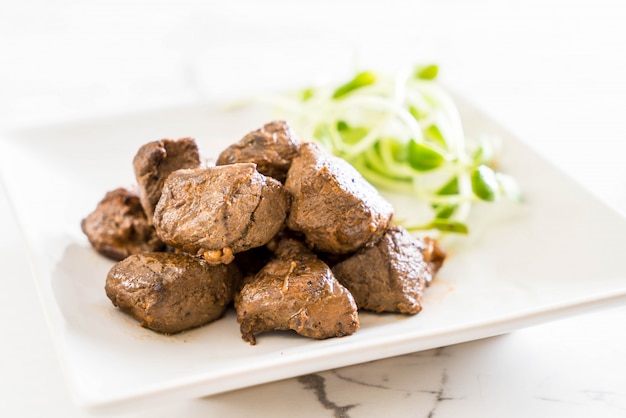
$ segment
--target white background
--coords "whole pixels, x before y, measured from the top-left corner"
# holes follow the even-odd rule
[[[626,213],[626,9],[622,1],[575,1],[539,0],[519,2],[473,1],[321,1],[313,2],[263,1],[202,2],[198,1],[4,1],[0,2],[0,132],[15,128],[194,103],[334,78],[364,67],[390,68],[425,60],[440,63],[442,81],[484,110],[622,213]],[[465,401],[442,403],[434,416],[564,416],[626,416],[625,309],[617,309],[523,330],[507,336],[447,348],[432,360],[413,372],[426,376],[411,383],[413,394],[429,383],[426,377],[441,369],[456,377],[454,387]],[[3,323],[0,347],[0,416],[84,416],[88,413],[73,407],[56,361],[13,220],[3,192],[0,203],[1,269],[0,313]],[[264,415],[298,415],[277,405],[296,406],[300,415],[328,414],[308,392],[298,392],[292,380],[227,394],[208,400],[177,404],[143,416],[263,416],[263,405],[273,412]],[[362,390],[328,387],[336,403],[370,402],[370,414],[353,412],[353,416],[374,416],[391,411],[400,416],[427,416],[430,409],[412,397],[394,399]],[[404,379],[403,358],[350,368],[349,372],[372,376],[385,367],[391,380]],[[288,401],[283,394],[293,394],[299,402]],[[326,374],[330,386],[333,373]]]

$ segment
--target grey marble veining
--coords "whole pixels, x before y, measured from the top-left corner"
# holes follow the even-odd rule
[[[193,412],[204,411],[231,416],[287,416],[361,418],[386,416],[432,418],[467,416],[495,418],[500,417],[555,416],[584,417],[588,416],[621,417],[626,415],[626,366],[603,364],[604,355],[619,349],[626,355],[626,349],[609,343],[626,339],[626,329],[606,336],[606,330],[597,325],[600,321],[608,325],[607,317],[616,320],[626,315],[626,309],[619,309],[611,312],[596,314],[520,331],[512,334],[313,374],[207,398],[189,403]],[[594,355],[579,347],[564,348],[565,334],[585,324],[590,339],[598,343]],[[571,368],[572,358],[579,366],[575,369]],[[612,367],[614,373],[598,372]]]

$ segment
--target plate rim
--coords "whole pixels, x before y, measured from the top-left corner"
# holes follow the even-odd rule
[[[0,165],[0,188],[7,198],[7,202],[18,227],[20,237],[28,258],[30,268],[47,325],[67,382],[72,389],[71,393],[76,404],[89,409],[98,410],[114,410],[134,404],[140,405],[158,393],[162,396],[179,396],[183,393],[197,392],[201,387],[206,396],[245,387],[245,386],[230,387],[208,393],[204,390],[209,386],[206,374],[183,379],[178,383],[167,383],[145,388],[141,391],[122,397],[113,398],[105,396],[99,398],[89,397],[87,393],[82,392],[69,368],[66,348],[67,340],[63,339],[64,328],[63,315],[54,299],[51,289],[51,282],[46,280],[47,274],[43,271],[37,261],[27,235],[24,229],[3,169]],[[335,365],[330,366],[324,370],[425,350],[439,346],[466,342],[479,338],[485,338],[513,331],[517,329],[563,318],[569,316],[626,304],[626,284],[619,288],[593,293],[583,297],[574,298],[533,308],[526,311],[516,311],[504,317],[487,319],[469,326],[465,324],[441,329],[427,338],[434,341],[415,350],[390,350],[389,355]],[[527,147],[538,157],[572,181],[579,185],[578,181],[556,166],[530,145],[515,135],[509,135]],[[109,119],[128,118],[138,115],[148,115],[154,113],[154,108],[143,112],[135,112],[129,115],[121,115],[77,121],[78,124],[88,124]],[[460,100],[491,123],[504,129],[485,112],[464,99]],[[621,212],[597,196],[591,191],[587,189],[589,195],[609,210],[624,218]],[[21,132],[33,130],[29,128],[17,130],[11,134],[4,133],[0,135],[0,142],[9,141]],[[405,345],[414,342],[415,334],[410,337],[398,337],[399,342]],[[177,106],[172,109],[207,107],[207,103],[188,106]],[[73,126],[73,121],[61,124],[52,124],[53,128]],[[461,339],[450,337],[462,333],[467,334],[466,338]],[[263,379],[251,385],[267,382]],[[290,374],[279,379],[295,376]],[[344,350],[351,351],[348,344]],[[435,341],[450,341],[442,344]],[[158,111],[166,111],[171,110],[166,108]],[[369,345],[377,345],[372,341]],[[319,367],[313,369],[320,371]]]

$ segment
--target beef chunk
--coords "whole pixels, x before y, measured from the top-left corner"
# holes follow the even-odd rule
[[[432,280],[444,263],[446,257],[446,253],[442,247],[438,244],[436,240],[428,237],[422,239],[423,248],[421,248],[421,252],[431,274],[426,275],[426,282],[427,286],[431,284]]]
[[[200,159],[198,147],[194,139],[190,138],[183,138],[178,140],[165,139],[147,143],[139,149],[133,160],[135,176],[139,186],[141,203],[150,222],[152,222],[153,212],[160,197],[163,185],[169,174],[176,170],[196,168],[200,166]]]
[[[273,238],[283,225],[289,205],[290,197],[280,182],[257,172],[253,163],[242,163],[189,170],[179,170],[171,174],[165,183],[161,198],[156,208],[153,220],[158,234],[165,243],[192,254],[202,255],[209,263],[230,263],[234,258],[234,254],[263,245]]]
[[[112,303],[138,320],[142,326],[163,333],[171,334],[206,324],[221,317],[233,297],[235,288],[240,278],[240,274],[235,264],[212,266],[202,259],[182,253],[144,253],[131,256],[113,266],[106,278],[105,291]]]
[[[300,141],[285,121],[273,121],[246,135],[238,142],[225,149],[218,157],[216,164],[221,165],[246,162],[256,163],[258,172],[284,182],[293,158],[297,155]]]
[[[100,253],[114,260],[121,260],[132,254],[149,251],[161,251],[165,245],[158,237],[153,226],[149,223],[138,196],[132,192],[123,188],[119,188],[107,193],[99,203],[94,211],[81,221],[81,227],[93,247]]]
[[[347,259],[334,266],[332,270],[338,280],[352,292],[359,308],[379,312],[395,312],[409,314],[415,314],[420,311],[423,292],[430,283],[443,262],[445,255],[433,239],[422,240],[413,236],[403,228],[393,226],[375,245],[361,249]]]
[[[351,293],[335,279],[330,268],[306,248],[304,244],[291,239],[284,239],[277,246],[276,255],[256,276],[247,278],[242,290],[235,297],[237,316],[243,339],[254,345],[256,341],[254,334],[273,330],[293,330],[303,336],[320,339],[350,335],[357,331],[359,325],[357,307]]]
[[[260,247],[256,247],[236,254],[234,261],[240,269],[244,276],[253,276],[264,267],[271,258],[273,254],[271,250],[265,245]]]
[[[382,236],[393,214],[393,208],[353,167],[343,160],[326,153],[313,143],[302,143],[299,156],[294,159],[287,176],[285,186],[294,198],[286,225],[293,230],[303,232],[308,243],[313,245],[316,250],[338,254],[346,254],[375,241]]]

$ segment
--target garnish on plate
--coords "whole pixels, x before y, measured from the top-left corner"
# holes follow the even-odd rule
[[[494,202],[504,198],[521,200],[519,188],[512,177],[497,170],[497,145],[490,139],[482,136],[471,141],[465,135],[458,110],[452,98],[437,80],[440,67],[430,64],[416,66],[392,75],[371,71],[358,72],[352,79],[337,85],[315,86],[270,99],[281,117],[289,120],[302,137],[313,138],[332,153],[348,161],[369,181],[381,190],[411,195],[428,204],[428,212],[424,222],[403,225],[411,231],[434,231],[464,234],[468,232],[467,218],[473,204],[479,201]]]

